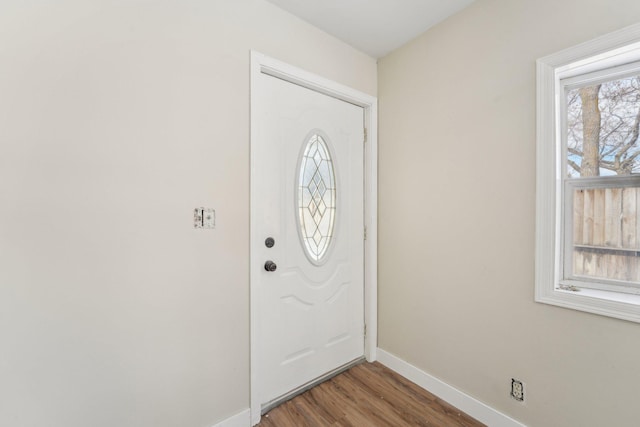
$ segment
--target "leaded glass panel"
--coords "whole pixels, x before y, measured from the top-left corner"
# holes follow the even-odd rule
[[[334,230],[336,203],[336,184],[333,161],[326,143],[322,136],[314,133],[307,142],[300,164],[300,168],[297,174],[298,178],[298,200],[297,204],[300,234],[304,249],[309,259],[316,263],[320,263],[326,254],[332,239]]]

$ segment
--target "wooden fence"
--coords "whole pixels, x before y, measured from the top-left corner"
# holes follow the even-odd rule
[[[629,281],[640,283],[640,222],[638,218],[640,199],[640,188],[613,188],[575,189],[573,200],[573,240],[574,246],[573,267],[575,275]]]

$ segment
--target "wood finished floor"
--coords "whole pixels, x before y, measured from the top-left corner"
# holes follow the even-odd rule
[[[259,427],[322,427],[326,426],[345,427],[421,426],[456,427],[475,427],[484,425],[379,363],[362,363],[277,407],[262,417]]]

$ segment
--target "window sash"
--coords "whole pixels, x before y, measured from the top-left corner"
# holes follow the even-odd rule
[[[557,146],[558,154],[558,179],[565,180],[568,168],[568,111],[567,98],[568,92],[574,89],[626,78],[640,75],[640,61],[635,61],[619,66],[595,71],[566,78],[559,80],[558,93],[562,94],[556,119],[561,133],[558,139],[559,143]]]
[[[575,274],[574,269],[574,252],[576,246],[574,242],[574,194],[576,190],[581,190],[619,188],[640,188],[640,176],[633,175],[629,176],[614,176],[579,178],[565,178],[562,197],[563,201],[563,226],[561,256],[560,264],[562,268],[558,283],[564,287],[588,288],[636,294],[640,294],[640,282],[628,281],[610,278],[593,277]],[[601,246],[602,250],[623,251],[634,252],[630,249]]]
[[[622,79],[640,74],[640,61],[636,61],[614,67],[602,69],[595,71],[566,78],[560,79],[561,90],[566,94],[570,90],[587,86],[592,86],[614,80]]]

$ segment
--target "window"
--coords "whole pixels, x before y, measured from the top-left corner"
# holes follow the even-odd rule
[[[636,25],[538,60],[538,89],[536,276],[536,301],[640,322],[640,25]]]
[[[336,189],[333,162],[329,149],[323,137],[317,133],[312,133],[306,142],[297,174],[298,187],[297,202],[299,233],[308,259],[315,265],[321,264],[332,240],[335,219],[336,201]]]

